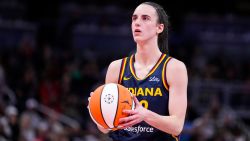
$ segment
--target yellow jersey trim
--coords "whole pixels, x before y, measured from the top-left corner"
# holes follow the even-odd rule
[[[177,137],[173,135],[171,136],[177,141],[179,141],[178,137]]]
[[[149,76],[154,73],[154,72],[158,67],[162,61],[166,56],[166,54],[162,54],[158,61],[157,62],[154,66],[149,72],[143,79],[138,78],[136,75],[135,70],[133,65],[134,57],[136,56],[132,55],[130,58],[130,64],[129,62],[130,66],[130,70],[135,79],[139,80],[143,80],[147,78]]]
[[[127,57],[123,59],[121,65],[121,69],[120,70],[118,83],[121,84],[124,73],[127,60]]]
[[[164,63],[162,73],[162,80],[163,84],[167,91],[168,89],[169,91],[169,87],[167,81],[166,72],[166,68],[167,64],[171,58],[172,57],[168,57]]]

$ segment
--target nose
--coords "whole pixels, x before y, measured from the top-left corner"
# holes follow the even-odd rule
[[[140,26],[140,21],[138,19],[134,21],[134,25],[137,27]]]

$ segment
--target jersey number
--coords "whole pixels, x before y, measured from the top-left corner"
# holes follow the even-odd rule
[[[144,108],[148,109],[148,101],[144,100],[141,100],[140,103]]]

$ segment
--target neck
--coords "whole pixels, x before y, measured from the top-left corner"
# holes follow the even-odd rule
[[[135,58],[136,62],[137,62],[144,65],[148,65],[153,64],[158,60],[162,53],[161,52],[158,47],[157,42],[153,42],[149,43],[146,43],[142,44],[138,43],[137,46],[137,50],[135,56]]]

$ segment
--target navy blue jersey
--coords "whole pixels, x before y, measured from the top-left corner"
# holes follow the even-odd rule
[[[141,79],[136,76],[136,73],[134,68],[135,56],[133,55],[122,60],[120,72],[119,79],[118,83],[128,88],[132,94],[134,94],[142,105],[146,108],[152,111],[161,115],[169,115],[168,108],[168,104],[169,94],[167,81],[166,76],[166,66],[171,57],[163,53],[153,68],[148,73],[145,78]],[[179,138],[161,131],[149,125],[145,121],[138,124],[128,128],[110,132],[109,135],[114,141],[179,141]]]

